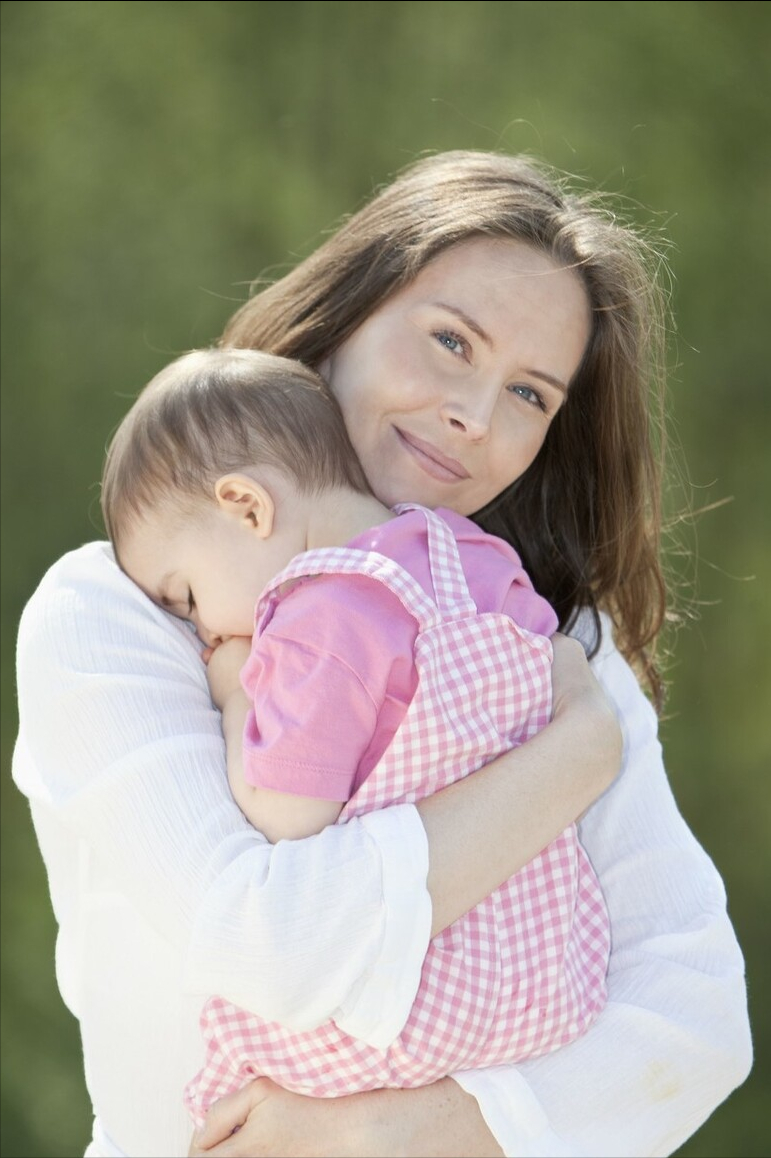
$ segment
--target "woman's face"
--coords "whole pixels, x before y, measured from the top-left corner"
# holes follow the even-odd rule
[[[479,510],[517,479],[535,459],[581,360],[590,335],[590,304],[579,277],[529,245],[512,240],[480,238],[463,242],[441,253],[405,288],[385,301],[320,368],[341,406],[351,439],[375,494],[387,505],[410,501],[433,507],[445,506],[467,516]]]

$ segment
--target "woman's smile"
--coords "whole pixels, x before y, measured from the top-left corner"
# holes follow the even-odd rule
[[[471,477],[469,471],[457,460],[444,454],[428,442],[395,426],[393,428],[401,445],[409,454],[413,456],[418,465],[430,476],[438,481],[451,483],[455,482],[459,483]]]

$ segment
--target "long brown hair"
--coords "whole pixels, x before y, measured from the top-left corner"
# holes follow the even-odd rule
[[[569,402],[560,409],[533,464],[506,492],[474,517],[483,528],[506,539],[519,551],[537,589],[550,600],[565,631],[585,608],[593,615],[599,647],[601,610],[610,614],[618,646],[646,680],[656,704],[661,703],[662,683],[654,658],[655,643],[665,617],[666,591],[660,559],[663,376],[667,302],[656,277],[661,257],[596,198],[570,190],[562,177],[528,158],[456,150],[418,160],[340,226],[339,230],[288,274],[250,298],[231,318],[221,340],[222,345],[258,347],[317,366],[344,342],[389,296],[406,285],[442,250],[473,237],[509,238],[532,244],[581,276],[592,310],[592,333],[582,363],[571,385]]]

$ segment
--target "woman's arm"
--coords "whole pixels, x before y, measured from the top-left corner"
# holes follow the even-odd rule
[[[616,705],[626,733],[623,775],[581,821],[581,838],[601,881],[610,915],[613,944],[609,972],[609,1005],[587,1035],[562,1051],[521,1065],[458,1079],[478,1097],[487,1121],[507,1154],[667,1155],[679,1147],[747,1076],[752,1060],[743,960],[727,913],[724,887],[716,869],[680,817],[664,771],[655,716],[628,667],[608,637],[594,668]]]
[[[585,1036],[564,1049],[521,1065],[456,1075],[457,1082],[476,1097],[487,1124],[505,1154],[529,1156],[586,1155],[667,1155],[677,1149],[748,1075],[752,1059],[743,959],[727,913],[725,892],[719,874],[680,816],[664,771],[656,718],[633,674],[612,643],[607,623],[605,643],[593,666],[623,722],[625,751],[622,774],[580,822],[581,838],[599,876],[610,915],[612,936],[608,1006]],[[425,1108],[400,1101],[402,1131],[410,1121],[419,1132]],[[439,1121],[436,1146],[452,1145]]]
[[[487,1123],[506,1155],[669,1155],[685,1141],[748,1075],[752,1060],[743,959],[727,914],[725,891],[717,871],[680,816],[664,771],[656,718],[634,676],[613,645],[606,625],[607,638],[594,666],[624,725],[625,753],[622,774],[607,793],[590,809],[580,824],[581,839],[598,873],[610,914],[612,937],[608,1006],[586,1035],[565,1049],[521,1065],[456,1076],[458,1083],[476,1096]]]
[[[46,862],[57,915],[66,919],[69,941],[78,933],[73,919],[83,874],[70,860],[80,846],[90,865],[105,866],[105,889],[127,900],[179,958],[182,984],[191,995],[218,993],[268,1016],[308,1026],[324,1020],[384,965],[398,1012],[409,1006],[428,938],[430,923],[425,833],[415,810],[409,805],[299,841],[272,846],[249,826],[229,794],[219,713],[212,706],[197,639],[187,626],[153,606],[115,565],[105,544],[92,544],[63,558],[46,576],[25,610],[19,632],[18,667],[20,730],[14,765],[14,779],[31,801]],[[318,959],[336,960],[336,968],[320,973]]]
[[[473,774],[476,792],[468,792],[469,780],[459,781],[417,805],[429,838],[429,890],[432,900],[432,938],[535,857],[613,782],[621,763],[621,736],[617,719],[588,667],[583,648],[577,641],[558,635],[553,638],[553,713],[550,725],[524,745]],[[485,850],[480,864],[479,850]]]

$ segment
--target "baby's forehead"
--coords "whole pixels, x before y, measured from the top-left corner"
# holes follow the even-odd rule
[[[120,566],[129,577],[146,591],[150,598],[159,601],[165,587],[169,583],[175,567],[178,536],[175,532],[174,521],[154,511],[146,510],[131,520],[125,527],[121,536],[116,553]]]

